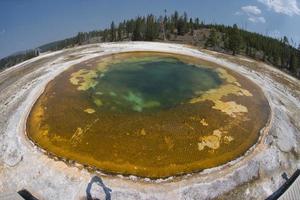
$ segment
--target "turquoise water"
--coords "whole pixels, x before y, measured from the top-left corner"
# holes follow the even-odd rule
[[[148,59],[135,59],[132,61],[128,60],[120,63],[109,65],[106,72],[99,73],[97,78],[97,85],[90,90],[90,95],[97,106],[101,107],[101,109],[106,109],[122,111],[133,111],[138,112],[155,110],[160,109],[167,109],[185,102],[194,97],[198,94],[219,86],[222,82],[217,72],[209,68],[199,67],[185,63],[175,58],[152,58]]]

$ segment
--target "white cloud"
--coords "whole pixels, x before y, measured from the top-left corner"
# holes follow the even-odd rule
[[[235,15],[245,15],[247,16],[249,21],[253,23],[266,23],[266,19],[262,16],[261,17],[262,12],[257,6],[249,5],[241,7],[241,10],[236,12]]]
[[[258,0],[258,2],[265,4],[268,8],[276,12],[277,13],[279,13],[291,16],[296,15],[300,15],[300,8],[299,8],[297,0]]]
[[[241,10],[247,14],[250,15],[260,15],[262,13],[260,9],[258,7],[250,5],[246,6],[241,7]]]
[[[239,11],[238,11],[233,14],[235,15],[242,15],[243,13]]]
[[[266,21],[264,17],[260,16],[261,17],[254,16],[250,16],[249,18],[248,16],[248,20],[251,22],[256,23],[266,23]]]

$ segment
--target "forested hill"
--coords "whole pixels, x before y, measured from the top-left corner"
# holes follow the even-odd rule
[[[93,43],[104,42],[127,41],[163,41],[190,44],[197,46],[235,55],[236,54],[242,54],[271,64],[299,78],[300,78],[300,48],[296,49],[289,41],[287,37],[277,39],[240,29],[237,25],[229,26],[214,24],[206,24],[198,18],[189,18],[185,12],[182,16],[177,11],[169,16],[161,16],[157,17],[153,15],[138,17],[124,21],[118,24],[112,22],[110,27],[104,30],[99,30],[88,32],[79,32],[76,36],[44,45],[37,48],[40,52],[52,51],[74,46]],[[5,60],[10,60],[9,64],[0,59],[0,69],[13,65],[13,57]]]

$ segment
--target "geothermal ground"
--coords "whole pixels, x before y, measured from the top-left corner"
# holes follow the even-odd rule
[[[286,181],[280,176],[285,171],[289,176],[299,167],[300,145],[300,81],[264,63],[242,57],[234,57],[204,50],[200,50],[184,45],[160,43],[134,42],[126,42],[124,43],[108,43],[84,46],[51,53],[47,53],[17,65],[0,73],[0,193],[7,192],[16,192],[23,189],[30,191],[36,197],[42,199],[85,199],[87,195],[101,199],[214,199],[264,199],[278,189]],[[46,86],[53,78],[73,65],[100,56],[123,52],[132,52],[134,51],[155,51],[181,54],[200,58],[221,65],[238,73],[253,81],[261,88],[268,100],[271,108],[270,120],[266,127],[261,131],[261,136],[257,143],[244,156],[219,167],[188,175],[153,180],[145,178],[142,179],[134,176],[125,177],[121,175],[107,175],[71,161],[59,159],[49,155],[30,141],[25,134],[26,119],[33,105]],[[101,177],[99,179],[91,178],[95,176]]]

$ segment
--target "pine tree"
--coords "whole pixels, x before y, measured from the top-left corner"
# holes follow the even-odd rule
[[[241,47],[242,40],[239,29],[238,28],[236,24],[235,23],[232,29],[229,33],[228,38],[228,47],[232,52],[233,55],[236,55],[237,52],[238,54]]]
[[[123,26],[119,25],[118,30],[117,34],[118,32],[117,37],[118,35],[118,41],[121,41],[122,39],[122,27]]]
[[[132,37],[133,42],[134,41],[138,41],[142,40],[142,19],[139,17],[135,20],[134,25]]]
[[[116,41],[116,31],[114,21],[111,23],[110,32],[110,41],[112,42]]]
[[[173,16],[172,17],[172,26],[175,30],[175,27],[178,34],[178,25],[179,15],[177,11],[175,11]],[[172,32],[174,31],[173,29]]]
[[[291,65],[291,55],[292,57],[290,50],[290,45],[287,37],[285,35],[281,41],[281,47],[282,45],[281,50],[282,48],[281,55],[281,67],[284,68],[289,68],[291,67],[290,63]]]
[[[299,65],[299,60],[297,59],[299,59],[296,53],[293,53],[291,56],[290,62],[291,70],[292,72],[296,72],[297,69]]]
[[[87,33],[81,32],[79,32],[76,37],[77,39],[77,44],[82,45],[86,40],[87,42]]]
[[[176,27],[177,25],[177,24],[179,17],[178,11],[175,11],[174,14],[174,23]]]
[[[109,39],[108,36],[109,38],[108,34],[109,34],[107,29],[105,29],[102,34],[102,41],[105,42]]]
[[[205,45],[205,47],[213,47],[217,46],[218,39],[216,30],[214,29],[215,28],[211,29],[209,37],[206,42]]]
[[[125,24],[126,33],[126,37],[129,38],[131,37],[129,36],[133,33],[134,27],[134,21],[132,20],[127,20]]]
[[[287,37],[285,36],[284,35],[283,42],[285,45],[289,45],[289,41]]]
[[[180,17],[177,22],[177,28],[176,26],[178,35],[184,35],[186,31],[185,32],[185,27],[186,25],[184,19],[181,17]]]
[[[189,25],[189,30],[191,35],[193,36],[194,34],[194,23],[192,18],[190,18]]]
[[[186,32],[187,34],[189,30],[188,17],[188,16],[186,12],[184,12],[183,19],[184,23],[183,28],[184,35]]]
[[[200,22],[199,18],[196,18],[195,21],[194,27],[195,29],[199,29],[200,27]]]
[[[145,36],[145,40],[150,41],[151,41],[158,37],[158,24],[157,24],[154,16],[152,15],[148,15],[146,21],[146,27]]]

